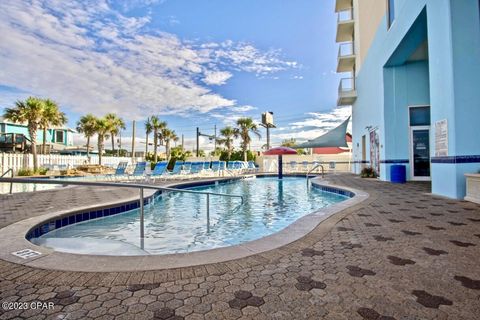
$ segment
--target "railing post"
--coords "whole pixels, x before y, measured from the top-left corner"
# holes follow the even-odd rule
[[[144,232],[144,189],[142,188],[140,188],[140,237],[143,244]]]
[[[206,201],[207,218],[207,232],[211,231],[210,230],[210,194],[208,193],[205,195],[207,196]]]
[[[10,185],[10,196],[13,192],[13,182],[11,182]],[[12,169],[10,169],[12,179],[14,176],[14,174]]]

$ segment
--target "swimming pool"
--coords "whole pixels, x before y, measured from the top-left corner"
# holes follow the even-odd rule
[[[15,183],[13,184],[12,185],[12,193],[34,192],[39,191],[50,190],[62,187],[62,185],[40,184]],[[0,194],[9,194],[10,192],[10,183],[0,183]]]
[[[347,196],[323,191],[318,188],[308,186],[305,178],[289,177],[280,180],[275,177],[236,180],[231,182],[191,188],[196,190],[242,195],[246,198],[242,205],[240,199],[210,196],[210,222],[207,228],[206,205],[206,195],[184,193],[168,192],[156,197],[155,201],[145,208],[145,236],[143,247],[139,237],[139,213],[137,209],[106,217],[73,224],[51,231],[31,240],[36,244],[52,248],[58,251],[86,254],[117,255],[135,255],[181,253],[231,246],[258,239],[270,235],[283,229],[305,215],[339,202],[346,200]]]

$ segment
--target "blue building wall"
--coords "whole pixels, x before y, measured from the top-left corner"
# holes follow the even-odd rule
[[[62,143],[56,141],[55,132],[59,129],[47,129],[47,143],[55,143],[62,144],[66,146],[72,145],[72,133],[66,129],[61,129],[64,133],[64,142]],[[3,133],[12,133],[23,134],[30,139],[30,136],[28,132],[28,128],[25,125],[8,123],[3,123],[2,130]],[[37,130],[37,143],[39,144],[43,143],[43,130]]]
[[[389,31],[385,15],[372,44],[357,76],[357,100],[353,106],[353,143],[355,160],[361,160],[361,137],[366,134],[367,161],[369,159],[368,127],[378,128],[380,141],[381,179],[389,180],[389,162],[404,161],[409,158],[409,151],[408,105],[431,105],[431,129],[430,146],[432,161],[431,168],[432,192],[438,194],[461,199],[465,193],[464,172],[477,172],[480,168],[480,140],[476,131],[480,121],[480,91],[477,80],[480,74],[480,20],[479,0],[395,0],[396,18]],[[448,157],[434,157],[435,122],[446,118],[448,122]],[[424,40],[428,40],[428,60],[412,62],[407,60]],[[356,166],[357,173],[361,167]]]

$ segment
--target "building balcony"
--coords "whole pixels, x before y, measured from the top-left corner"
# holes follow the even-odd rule
[[[337,27],[336,42],[344,42],[353,41],[354,33],[354,20],[353,7],[339,12],[338,13]]]
[[[335,12],[339,12],[353,7],[353,0],[336,0],[335,8]]]
[[[354,72],[355,66],[356,57],[354,49],[354,43],[352,42],[347,42],[349,43],[344,43],[340,44],[338,52],[337,63],[337,72]]]
[[[351,105],[356,101],[357,95],[355,84],[355,78],[342,78],[340,81],[338,89],[338,96],[337,105],[340,106],[346,106]]]

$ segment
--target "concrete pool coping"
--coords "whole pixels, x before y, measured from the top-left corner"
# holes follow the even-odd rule
[[[55,251],[46,247],[38,246],[25,239],[25,236],[33,226],[37,225],[44,221],[73,212],[70,210],[59,211],[23,220],[8,226],[0,230],[0,259],[27,266],[49,270],[89,272],[116,272],[145,271],[189,267],[223,262],[243,258],[282,247],[302,238],[323,223],[329,231],[337,221],[333,215],[364,201],[369,197],[368,193],[347,187],[334,185],[318,178],[310,179],[315,185],[331,187],[352,192],[354,196],[344,201],[311,213],[299,219],[280,231],[262,238],[238,245],[186,253],[159,255],[131,256],[113,256],[78,254]],[[96,208],[101,208],[137,200],[136,196],[109,203],[105,203],[100,206],[90,206],[76,209],[75,212],[87,211]],[[40,253],[40,255],[25,259],[16,256],[11,253],[27,249]],[[151,196],[155,191],[151,190],[144,196]],[[215,181],[220,179],[209,180]]]

